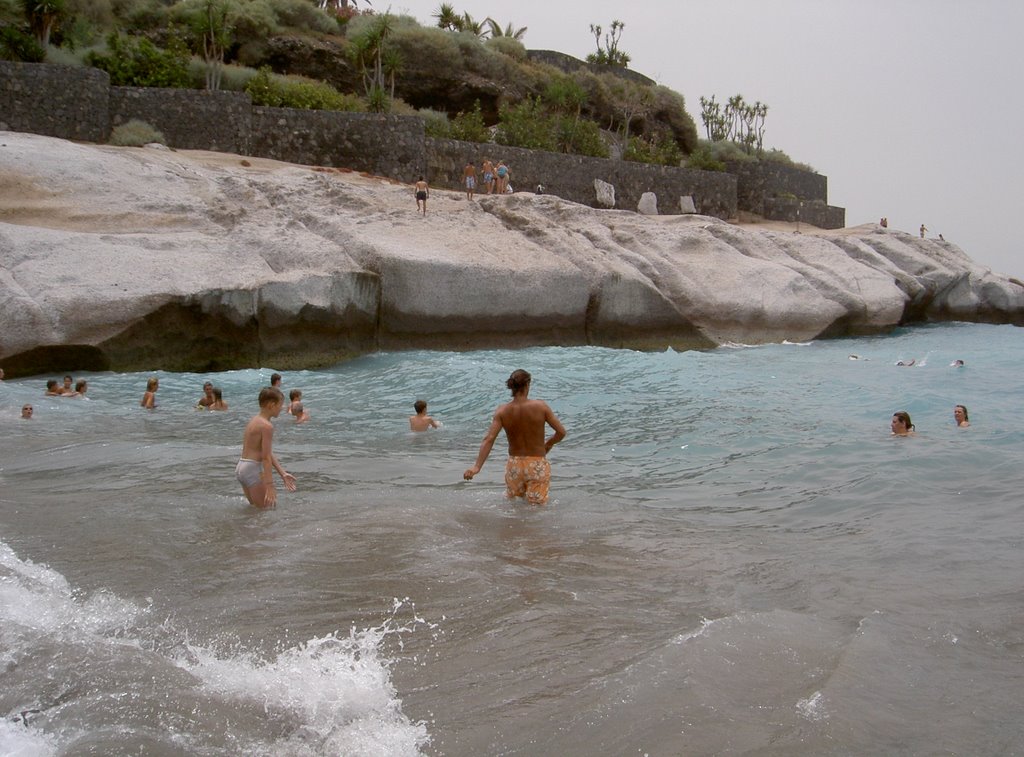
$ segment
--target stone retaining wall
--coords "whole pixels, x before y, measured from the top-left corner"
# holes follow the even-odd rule
[[[743,210],[758,214],[769,220],[795,221],[796,212],[801,209],[801,220],[823,228],[842,228],[845,224],[845,209],[827,205],[827,177],[813,172],[782,164],[767,162],[751,163],[727,160],[728,171],[737,177],[737,205]]]
[[[163,131],[170,147],[233,152],[309,165],[347,167],[411,183],[424,174],[434,186],[461,189],[462,168],[469,159],[479,166],[484,158],[503,159],[511,166],[513,188],[530,191],[543,184],[545,192],[595,207],[594,178],[615,186],[617,208],[635,210],[643,192],[655,192],[661,214],[679,213],[679,197],[691,195],[698,213],[730,219],[741,209],[784,221],[801,208],[784,200],[804,201],[801,219],[829,229],[844,226],[844,209],[827,206],[827,177],[779,164],[729,163],[729,174],[455,141],[426,138],[420,117],[296,110],[253,106],[245,93],[173,89],[110,87],[108,74],[96,69],[47,64],[0,62],[0,128],[76,140],[106,142],[112,127],[136,117]],[[551,51],[530,51],[537,59],[591,67],[583,61]],[[612,73],[644,78],[628,69],[617,69]]]
[[[819,201],[809,201],[787,198],[767,198],[764,202],[764,218],[771,220],[808,223],[823,229],[830,229],[843,228],[845,224],[845,208],[832,206]]]
[[[163,133],[169,145],[181,149],[198,149],[245,154],[249,148],[253,117],[253,108],[248,94],[235,92],[180,89],[127,87],[111,87],[109,105],[111,129],[132,119],[143,120]]]
[[[0,129],[33,133],[73,140],[105,142],[109,133],[109,75],[97,69],[58,65],[0,61]]]
[[[256,106],[252,108],[253,118],[251,143],[247,154],[301,164],[346,167],[411,183],[426,171],[424,121],[417,117],[302,110]]]
[[[653,192],[657,195],[660,214],[678,214],[680,196],[693,196],[697,212],[726,219],[736,217],[736,178],[728,174],[599,158],[551,153],[497,145],[427,138],[427,177],[432,186],[461,190],[464,165],[471,160],[478,168],[484,160],[504,160],[511,170],[510,183],[516,191],[536,191],[537,185],[543,185],[544,192],[597,208],[594,179],[600,179],[616,187],[616,208],[635,210],[643,192]]]

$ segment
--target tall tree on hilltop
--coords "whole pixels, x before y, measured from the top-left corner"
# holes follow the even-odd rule
[[[590,24],[590,31],[594,35],[598,52],[589,54],[586,58],[588,62],[625,68],[631,60],[630,56],[619,49],[618,45],[624,26],[624,21],[614,20],[609,31],[606,34],[600,25]],[[604,32],[604,46],[602,46],[602,36]]]

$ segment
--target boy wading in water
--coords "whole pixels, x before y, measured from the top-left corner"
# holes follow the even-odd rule
[[[273,426],[271,420],[279,415],[283,406],[283,393],[274,387],[266,387],[260,391],[259,398],[260,412],[249,421],[244,431],[241,457],[236,467],[236,475],[250,504],[259,508],[272,508],[276,506],[277,495],[273,482],[272,470],[277,470],[288,491],[296,491],[296,478],[285,471],[272,451]]]
[[[471,480],[482,468],[500,431],[504,429],[507,440],[509,456],[505,471],[506,493],[507,498],[525,497],[530,504],[544,505],[548,498],[550,479],[550,465],[546,458],[547,452],[565,437],[565,429],[546,402],[528,399],[531,377],[527,371],[520,369],[513,372],[506,383],[512,394],[512,401],[498,407],[480,447],[476,463],[464,472],[464,479]],[[545,425],[551,426],[555,433],[545,441]]]

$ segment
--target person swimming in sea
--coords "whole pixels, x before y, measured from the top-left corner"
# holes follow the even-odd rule
[[[962,428],[970,426],[968,411],[965,405],[957,404],[954,408],[953,414],[957,426]]]
[[[891,424],[891,429],[892,435],[901,436],[913,435],[915,432],[915,427],[911,420],[910,414],[905,411],[898,411],[892,415]]]

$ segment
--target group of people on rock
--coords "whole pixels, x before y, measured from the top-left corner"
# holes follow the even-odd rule
[[[500,160],[495,164],[488,159],[483,161],[480,170],[482,185],[481,190],[485,189],[487,194],[503,194],[512,193],[513,189],[510,183],[511,173],[510,169],[504,161]],[[417,211],[425,216],[430,192],[430,187],[422,174],[415,183],[413,189],[417,204]],[[468,200],[472,200],[477,190],[478,182],[478,173],[476,167],[471,160],[465,165],[462,178]],[[538,193],[543,193],[543,186],[537,186]]]
[[[482,182],[482,189],[486,189],[486,194],[504,194],[513,192],[510,184],[511,172],[509,168],[503,160],[499,160],[495,166],[490,159],[485,159],[482,164],[480,170]],[[467,199],[472,200],[477,187],[477,168],[470,160],[464,168],[463,177],[467,195]]]

